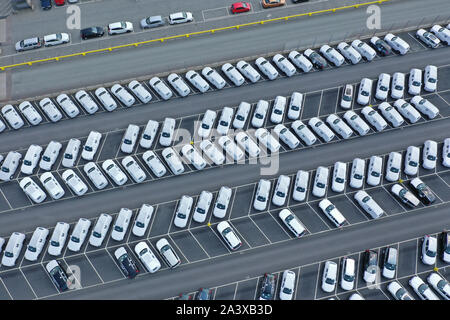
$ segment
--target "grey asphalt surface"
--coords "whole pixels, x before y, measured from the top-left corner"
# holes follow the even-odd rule
[[[331,25],[328,15],[317,16],[312,19],[303,19],[239,30],[238,32],[228,32],[218,33],[213,36],[208,36],[179,41],[168,41],[164,43],[147,47],[91,56],[79,59],[73,59],[59,63],[52,63],[8,71],[6,82],[6,100],[22,98],[76,88],[82,85],[92,85],[124,79],[198,66],[241,57],[261,55],[276,51],[307,47],[348,38],[354,38],[364,35],[370,35],[381,30],[367,30],[366,25],[367,15],[364,8],[340,12],[335,15]],[[392,30],[448,18],[442,12],[450,12],[450,3],[445,0],[435,0],[433,7],[420,0],[400,0],[381,6],[382,22],[382,30]],[[297,30],[303,30],[300,38]],[[36,86],[36,79],[39,79],[39,86]],[[205,56],[205,47],[209,53]],[[120,64],[120,68],[112,67]]]

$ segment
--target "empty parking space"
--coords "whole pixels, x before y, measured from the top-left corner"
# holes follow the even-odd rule
[[[300,268],[297,291],[296,300],[312,300],[315,298],[316,288],[316,283],[318,276],[319,264],[315,264],[306,266]]]
[[[322,116],[331,114],[336,112],[336,109],[338,97],[339,88],[333,88],[335,89],[330,89],[323,91],[320,107],[320,111],[319,115]]]
[[[124,278],[123,274],[121,272],[116,264],[113,257],[105,250],[100,250],[98,251],[86,253],[86,255],[90,261],[92,265],[97,271],[101,279],[105,282],[111,281]]]
[[[304,99],[304,103],[302,115],[302,119],[307,119],[318,116],[319,108],[321,100],[322,94],[322,92],[313,92],[315,93],[310,93],[305,95]]]
[[[30,284],[37,296],[40,297],[49,295],[54,294],[58,292],[56,288],[51,281],[43,265],[35,265],[31,266],[22,268],[23,275],[24,275]]]
[[[184,255],[190,262],[194,262],[200,260],[208,258],[208,254],[202,248],[200,243],[196,240],[189,231],[182,231],[184,232],[179,232],[172,235],[171,234],[171,238],[178,247],[182,251]]]
[[[250,279],[252,280],[243,281],[238,283],[237,286],[234,298],[234,300],[254,300],[257,293],[256,291],[257,289],[258,279]]]
[[[10,294],[14,300],[30,300],[36,298],[36,296],[33,292],[33,290],[28,283],[22,272],[18,270],[11,270],[13,271],[6,272],[1,274],[2,281]]]
[[[228,285],[216,288],[215,296],[215,300],[233,300],[235,293],[237,285],[238,284],[231,284],[229,285]]]

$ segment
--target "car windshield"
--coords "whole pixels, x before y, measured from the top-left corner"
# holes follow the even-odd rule
[[[278,191],[277,190],[276,195],[280,197],[285,197],[285,193],[280,191]]]
[[[436,83],[436,79],[434,78],[430,78],[429,77],[428,82],[432,83]]]
[[[288,288],[284,288],[283,291],[283,293],[287,294],[291,294],[292,293],[292,289]]]
[[[73,158],[72,154],[66,153],[64,154],[64,158],[68,159],[72,159]]]
[[[417,81],[413,81],[412,84],[415,86],[421,86],[421,83]]]
[[[30,166],[32,164],[31,161],[27,160],[24,160],[24,164],[28,166]]]
[[[108,171],[114,167],[114,164],[110,164],[106,169]]]
[[[51,241],[51,245],[55,247],[59,247],[59,242],[57,241]]]
[[[283,113],[282,110],[278,109],[276,109],[275,108],[274,113],[280,115]]]
[[[380,86],[380,90],[383,91],[388,91],[388,88],[385,86]]]
[[[427,159],[431,161],[435,161],[436,159],[436,157],[432,155],[428,155],[427,158]]]
[[[79,243],[80,241],[80,239],[78,237],[74,236],[72,236],[71,239],[72,242]]]
[[[228,72],[230,71],[233,70],[233,66],[231,66],[227,69],[225,70]]]
[[[201,214],[205,214],[205,210],[199,207],[199,209],[198,207],[196,211]]]
[[[365,96],[369,96],[369,92],[365,91],[363,91],[362,90],[361,95]]]
[[[241,115],[237,115],[237,117],[236,118],[241,121],[243,121],[245,118]]]
[[[50,162],[50,157],[46,156],[43,156],[43,159],[42,157],[43,161]]]
[[[299,186],[295,189],[300,192],[305,192],[305,188]]]
[[[400,172],[399,171],[399,169],[394,167],[391,167],[390,171],[396,173]]]
[[[367,196],[363,198],[362,201],[363,203],[367,203],[371,198],[368,196]]]
[[[346,275],[344,275],[344,280],[350,282],[352,282],[354,280],[354,276]]]
[[[333,124],[336,124],[340,122],[340,120],[339,119],[335,119],[333,122]]]
[[[319,182],[315,185],[320,188],[325,188],[325,185],[322,183]]]
[[[29,247],[28,245],[28,250],[32,252],[36,252],[37,251],[36,248],[30,245]]]
[[[202,126],[203,129],[208,129],[211,127],[207,124],[203,123]]]
[[[339,183],[344,183],[344,179],[338,177],[334,180]]]
[[[132,144],[132,141],[128,139],[124,139],[124,143],[130,145]]]
[[[375,171],[372,171],[371,175],[375,177],[380,177],[380,173]]]
[[[344,101],[350,102],[352,97],[349,95],[344,95],[343,98]]]
[[[335,280],[330,278],[326,278],[325,282],[328,284],[333,285],[335,282]]]
[[[186,217],[186,215],[180,212],[178,212],[177,217],[182,218],[180,219],[185,219]]]
[[[162,136],[167,138],[170,137],[170,133],[166,132],[164,132],[163,131]]]
[[[403,90],[403,86],[399,85],[395,85],[395,89],[398,90]]]
[[[325,212],[326,210],[328,214],[329,213],[334,209],[335,209],[335,206],[331,204],[330,205],[326,207]]]
[[[8,173],[10,171],[9,168],[3,166],[1,170],[3,171],[1,172],[5,172]]]
[[[299,125],[301,126],[297,127],[297,131],[298,129],[299,131],[303,129],[304,127],[305,129],[305,125],[301,124],[303,125]]]
[[[224,126],[228,126],[228,122],[223,120],[221,120],[220,123],[220,125]]]
[[[95,231],[93,232],[93,236],[97,238],[101,238],[101,234],[99,232]]]
[[[218,208],[222,210],[225,209],[225,205],[224,205],[220,203],[218,203],[217,205],[217,209]]]
[[[354,115],[349,119],[353,120],[357,119],[357,115],[356,114]]]
[[[363,176],[362,178],[362,175],[358,174],[355,174],[354,177],[355,179],[362,180]]]
[[[86,147],[84,149],[89,152],[93,151],[92,147],[88,146],[84,146]]]
[[[261,202],[265,202],[266,201],[266,197],[260,196],[259,197],[258,195],[257,200]]]

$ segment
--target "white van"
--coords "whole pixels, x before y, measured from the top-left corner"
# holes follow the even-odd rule
[[[386,100],[387,98],[390,85],[390,82],[391,78],[389,74],[385,73],[381,73],[378,78],[375,97],[380,100]]]
[[[397,110],[388,103],[384,102],[379,105],[379,109],[384,117],[391,123],[394,128],[401,126],[405,122],[403,118]]]
[[[381,115],[375,110],[371,107],[365,106],[361,111],[365,118],[378,132],[383,130],[387,127],[387,123]]]
[[[344,114],[344,118],[347,122],[354,130],[358,132],[358,134],[362,136],[367,134],[370,130],[370,128],[366,122],[358,115],[354,112],[354,111],[350,110]]]
[[[303,70],[303,72],[308,72],[312,70],[313,66],[311,62],[302,54],[301,54],[297,51],[294,50],[289,53],[288,57],[292,62],[294,65]]]
[[[376,53],[375,50],[366,43],[358,39],[357,39],[352,42],[352,47],[356,49],[367,61],[371,61],[376,57]]]
[[[304,96],[302,93],[297,92],[293,92],[290,99],[287,116],[290,120],[297,120],[300,116],[301,109],[303,104]]]
[[[395,152],[391,152],[389,155],[386,167],[386,174],[385,176],[386,180],[393,182],[399,180],[400,176],[402,157],[401,153]]]
[[[408,43],[399,37],[391,33],[389,33],[385,35],[384,39],[391,47],[402,55],[405,55],[410,49],[410,47]]]
[[[439,109],[433,104],[428,100],[419,96],[414,96],[411,100],[411,102],[421,113],[427,115],[428,119],[433,119],[439,115]]]
[[[429,92],[433,92],[436,91],[437,87],[437,67],[433,65],[428,65],[425,67],[424,78],[424,90]]]
[[[412,95],[419,95],[421,90],[422,82],[422,72],[420,69],[414,68],[410,70],[409,81],[408,83],[409,85],[408,93]]]
[[[395,99],[399,99],[403,97],[404,93],[405,81],[405,74],[400,72],[397,72],[393,74],[392,79],[391,93],[391,97]]]
[[[324,199],[319,202],[319,206],[327,217],[331,220],[336,227],[342,227],[346,221],[345,217],[344,217],[338,209],[327,199]]]
[[[355,64],[359,63],[362,58],[361,54],[348,44],[344,42],[341,42],[337,47],[337,48],[343,56],[353,64]]]
[[[363,78],[360,83],[358,94],[357,101],[360,105],[366,105],[368,104],[370,100],[370,96],[372,88],[373,81],[372,80],[367,78]]]
[[[405,163],[404,173],[412,176],[417,174],[419,165],[420,154],[420,150],[418,147],[414,146],[409,146],[407,149],[405,156]]]
[[[412,123],[416,123],[421,117],[420,113],[410,104],[404,100],[403,99],[399,99],[394,102],[395,109],[396,108],[401,115],[406,118]]]
[[[326,121],[333,130],[340,135],[343,139],[347,139],[351,137],[353,133],[352,129],[343,121],[340,118],[340,117],[335,114],[331,114],[327,117]]]

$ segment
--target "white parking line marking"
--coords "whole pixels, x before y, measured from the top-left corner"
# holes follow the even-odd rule
[[[11,300],[15,300],[14,299],[11,294],[6,285],[1,277],[0,276],[0,281],[3,285],[6,291],[11,299]]]

